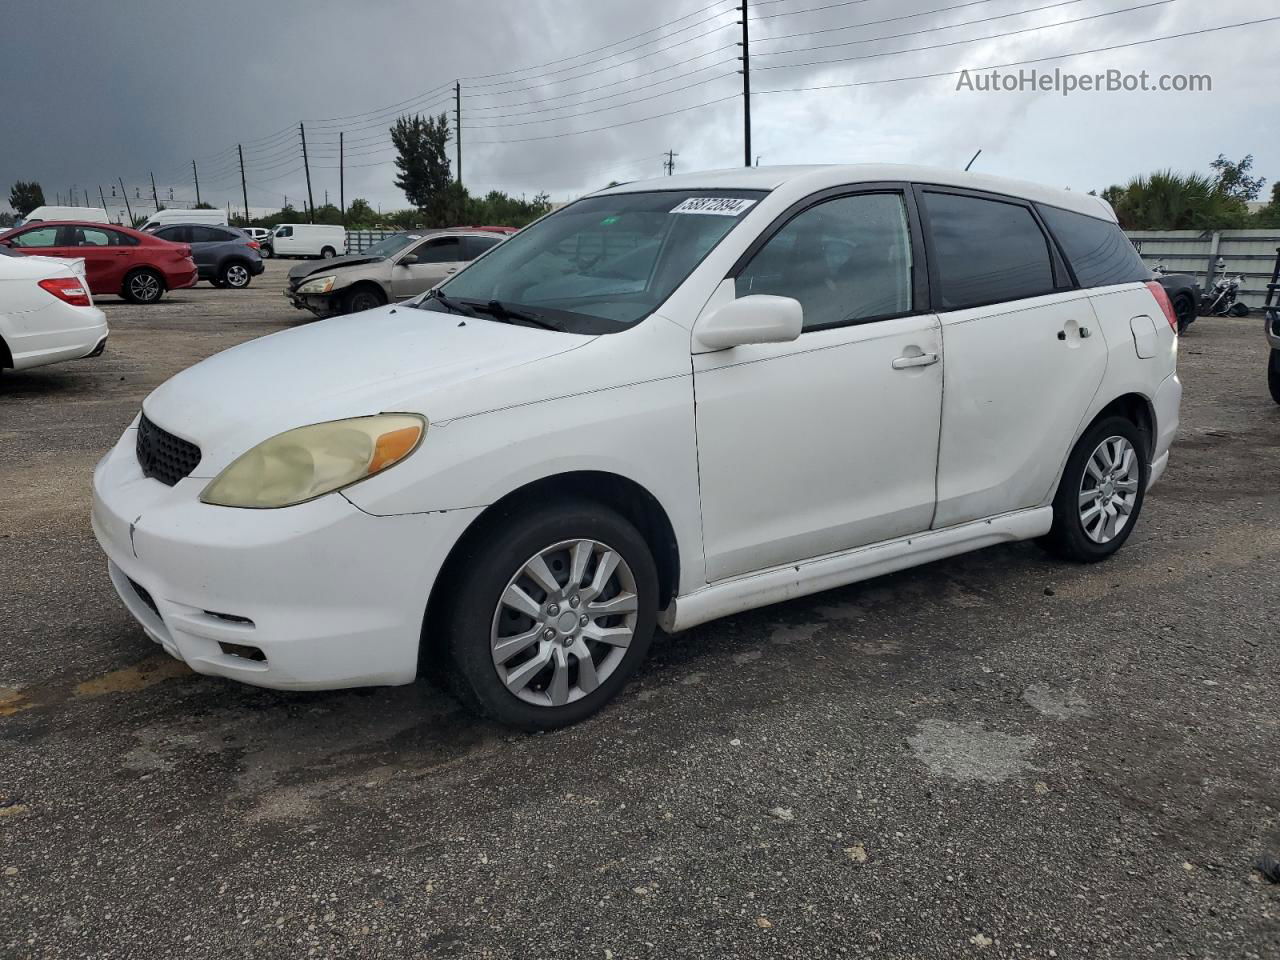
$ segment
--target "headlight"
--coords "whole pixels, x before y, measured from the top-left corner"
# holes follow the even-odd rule
[[[302,284],[296,291],[300,294],[326,294],[331,292],[336,280],[336,276],[330,275],[309,280]]]
[[[350,485],[385,470],[408,456],[417,448],[428,427],[427,419],[413,414],[382,414],[304,426],[276,435],[242,455],[219,474],[202,492],[200,499],[207,504],[251,508],[277,508],[301,503]]]

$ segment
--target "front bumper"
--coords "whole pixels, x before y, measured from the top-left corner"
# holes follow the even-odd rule
[[[296,309],[306,309],[321,317],[326,317],[336,315],[340,312],[341,294],[302,295],[290,290],[286,289],[283,294]]]
[[[131,427],[93,473],[92,527],[107,557],[110,578],[126,607],[151,639],[199,673],[228,677],[259,686],[298,690],[409,683],[416,675],[422,621],[430,589],[451,547],[480,509],[384,517],[365,514],[338,493],[277,511],[227,508],[201,504],[197,496],[209,479],[188,478],[171,487],[143,475],[133,452],[137,429]]]

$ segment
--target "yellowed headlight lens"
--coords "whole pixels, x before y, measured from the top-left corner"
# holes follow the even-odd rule
[[[382,414],[305,426],[281,433],[258,445],[234,461],[205,488],[201,495],[202,502],[225,506],[253,508],[277,508],[304,502],[363,480],[403,460],[416,449],[427,429],[427,419],[413,414]]]

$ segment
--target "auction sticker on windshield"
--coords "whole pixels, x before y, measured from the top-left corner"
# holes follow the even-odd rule
[[[717,215],[738,216],[756,202],[754,199],[725,197],[692,197],[683,201],[669,212],[676,214],[710,214]]]

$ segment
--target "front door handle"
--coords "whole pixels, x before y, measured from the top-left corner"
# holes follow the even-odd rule
[[[894,359],[891,364],[893,369],[898,370],[932,365],[939,361],[939,356],[935,353],[927,353],[914,356],[902,356]]]

